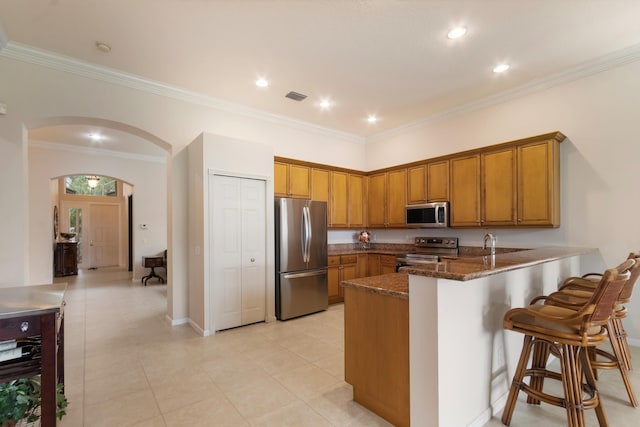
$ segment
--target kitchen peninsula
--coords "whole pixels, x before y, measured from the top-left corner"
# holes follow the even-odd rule
[[[547,247],[485,256],[463,257],[421,266],[404,267],[400,273],[343,281],[345,304],[345,379],[354,387],[354,399],[396,425],[433,426],[482,426],[503,407],[520,351],[522,337],[502,330],[502,317],[509,308],[526,305],[534,296],[551,293],[563,278],[582,273],[582,262],[596,251],[586,248]]]

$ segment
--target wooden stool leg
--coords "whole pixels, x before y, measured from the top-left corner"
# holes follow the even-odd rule
[[[581,375],[583,375],[586,383],[586,387],[591,390],[594,395],[596,400],[596,404],[594,408],[598,419],[600,427],[608,427],[608,422],[604,408],[597,389],[596,380],[593,374],[593,370],[590,364],[589,359],[586,355],[584,351],[580,352],[581,364],[583,368],[583,371]]]
[[[531,336],[525,335],[522,350],[518,364],[516,368],[505,407],[503,411],[502,419],[502,423],[508,427],[510,424],[511,420],[521,386],[524,377],[528,362],[533,342],[533,337]]]
[[[615,319],[609,319],[607,328],[609,333],[610,343],[611,344],[615,360],[614,360],[620,373],[628,395],[631,404],[634,408],[638,406],[638,402],[628,375],[628,371],[624,365],[624,358],[625,358],[622,341],[617,331],[617,326],[615,323]]]
[[[543,390],[545,376],[543,374],[546,370],[547,363],[550,351],[550,345],[548,342],[537,339],[533,341],[533,352],[531,364],[531,370],[533,373],[538,372],[541,374],[537,375],[532,375],[530,381],[530,388],[538,392]],[[527,403],[540,405],[540,400],[528,395],[527,399]]]
[[[621,350],[622,358],[622,362],[625,369],[630,370],[632,369],[631,359],[631,355],[627,339],[627,334],[622,322],[622,319],[618,318],[614,318],[611,320],[611,324],[615,330],[614,335],[620,346]],[[613,337],[610,339],[614,339]]]
[[[565,344],[561,344],[561,358],[560,356],[562,381],[564,390],[565,406],[567,414],[568,427],[584,427],[585,424],[582,403],[582,382],[583,374],[582,363],[580,359],[580,348]],[[583,359],[588,360],[587,356],[583,354]]]

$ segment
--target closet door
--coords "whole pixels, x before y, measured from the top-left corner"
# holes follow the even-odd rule
[[[210,203],[212,242],[210,265],[212,271],[210,285],[213,291],[213,317],[215,330],[222,330],[265,320],[266,311],[266,228],[265,181],[218,175],[214,175]]]

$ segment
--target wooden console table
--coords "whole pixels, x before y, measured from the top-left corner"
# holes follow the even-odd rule
[[[73,275],[78,275],[78,242],[57,242],[54,251],[54,276],[59,277]]]
[[[0,382],[5,382],[20,378],[27,378],[41,374],[41,427],[55,427],[57,406],[56,397],[56,383],[64,384],[64,326],[63,309],[66,284],[55,284],[53,285],[25,286],[8,288],[0,288],[0,341],[31,337],[39,337],[41,341],[41,357],[23,361],[18,361],[0,366]]]

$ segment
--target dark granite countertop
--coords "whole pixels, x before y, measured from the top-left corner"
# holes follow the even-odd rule
[[[368,248],[363,248],[358,244],[328,244],[328,255],[331,256],[348,255],[365,253],[389,255],[397,255],[415,251],[415,246],[412,244],[401,244],[379,243],[369,244]]]
[[[367,277],[363,278],[344,281],[341,282],[341,286],[367,290],[371,292],[383,294],[401,298],[408,299],[408,274],[404,273],[393,273],[383,275]]]
[[[463,281],[489,276],[501,273],[578,255],[588,254],[596,250],[592,248],[566,247],[545,247],[534,249],[504,253],[498,253],[494,257],[488,256],[465,257],[448,260],[444,260],[438,263],[404,267],[400,270],[409,274]]]
[[[499,253],[494,256],[467,256],[455,259],[448,259],[437,263],[414,266],[402,267],[399,273],[383,275],[345,281],[341,282],[341,286],[346,287],[362,288],[374,292],[402,298],[408,298],[408,274],[414,275],[464,281],[490,276],[574,256],[586,254],[593,252],[594,248],[564,247],[545,247],[534,249],[504,253]]]

